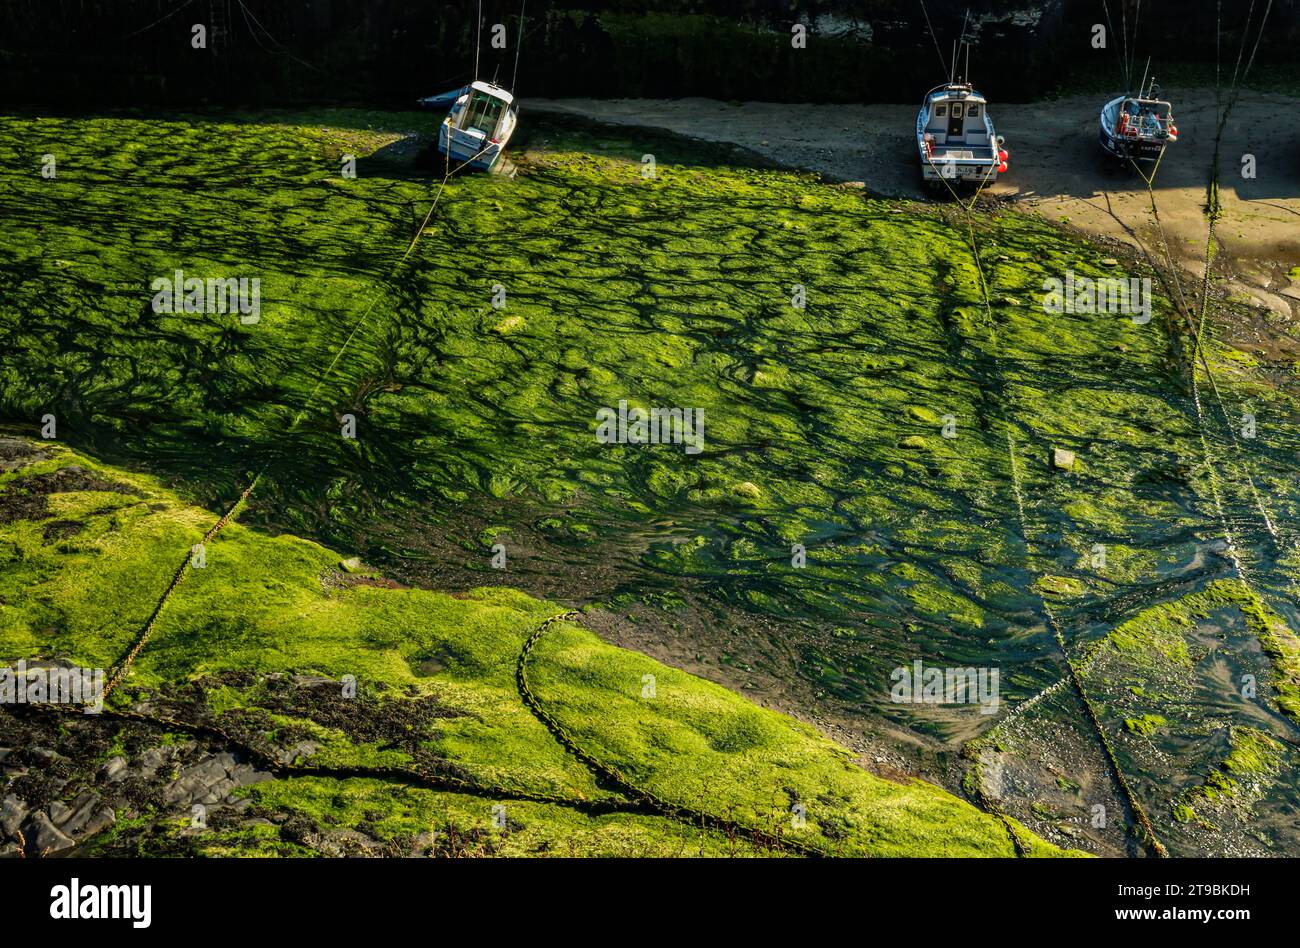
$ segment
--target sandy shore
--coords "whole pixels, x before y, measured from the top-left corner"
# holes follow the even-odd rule
[[[703,140],[739,145],[787,166],[817,171],[833,181],[860,183],[872,192],[894,197],[924,198],[913,140],[917,105],[818,105],[751,102],[733,105],[708,98],[673,100],[527,100],[522,110],[566,113],[612,124],[656,128]],[[1289,322],[1300,319],[1300,280],[1287,275],[1300,265],[1300,124],[1290,118],[1300,113],[1300,99],[1246,91],[1241,94],[1222,139],[1220,195],[1224,210],[1215,234],[1234,274],[1232,289]],[[994,122],[1010,153],[1010,169],[989,191],[1021,208],[1108,237],[1160,247],[1154,236],[1146,186],[1139,176],[1106,157],[1097,143],[1098,96],[1078,96],[1047,103],[991,105]],[[1176,260],[1192,274],[1202,274],[1206,233],[1206,184],[1212,156],[1216,110],[1214,89],[1168,89],[1181,138],[1165,155],[1155,179],[1158,207]],[[1242,155],[1255,156],[1256,178],[1242,178]]]

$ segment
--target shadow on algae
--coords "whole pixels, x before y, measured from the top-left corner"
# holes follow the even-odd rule
[[[519,175],[453,177],[410,257],[402,259],[438,190],[442,158],[429,152],[430,116],[332,110],[290,116],[1,118],[0,330],[7,355],[0,379],[0,411],[14,429],[32,433],[45,412],[57,415],[60,438],[106,461],[155,473],[210,510],[223,509],[255,470],[267,470],[243,522],[320,540],[414,585],[446,590],[505,584],[564,603],[595,605],[678,638],[720,677],[788,679],[799,695],[852,715],[870,714],[952,744],[992,722],[889,702],[890,670],[913,663],[1001,667],[1003,700],[1018,701],[1057,681],[1063,668],[1042,607],[1052,601],[1073,643],[1095,642],[1142,609],[1191,594],[1233,570],[1223,551],[1215,488],[1261,596],[1295,629],[1295,549],[1268,536],[1257,514],[1261,495],[1287,536],[1296,520],[1299,433],[1292,384],[1210,337],[1206,349],[1226,418],[1248,406],[1267,421],[1268,437],[1242,443],[1207,404],[1204,433],[1223,470],[1206,468],[1177,315],[1163,297],[1145,326],[1122,314],[1045,313],[1045,278],[1153,275],[1141,264],[1025,215],[981,210],[977,226],[991,306],[987,313],[956,208],[878,199],[692,142],[573,124],[534,124],[514,149]],[[153,312],[151,282],[180,268],[189,276],[260,278],[261,321],[247,326],[228,314]],[[621,405],[702,412],[704,446],[603,444],[596,437],[599,413]],[[1017,447],[1026,524],[1017,522],[1006,426]],[[60,157],[53,181],[26,167],[47,151]],[[1053,448],[1076,452],[1072,470],[1053,468]],[[355,181],[341,176],[342,155],[361,155]],[[509,569],[492,569],[493,545],[503,545]]]

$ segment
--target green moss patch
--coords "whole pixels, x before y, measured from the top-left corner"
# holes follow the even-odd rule
[[[251,791],[265,805],[297,812],[313,827],[373,824],[380,839],[432,829],[474,837],[484,853],[720,854],[733,844],[664,816],[591,815],[589,804],[620,799],[599,788],[589,770],[557,743],[517,694],[513,666],[529,632],[559,608],[504,588],[456,595],[370,585],[332,586],[321,581],[340,561],[338,553],[289,535],[272,537],[233,523],[208,545],[205,567],[194,569],[168,603],[158,628],[109,704],[118,707],[141,702],[273,747],[311,745],[297,761],[308,766],[424,770],[498,789],[475,802],[418,788],[386,789],[381,782],[280,781]],[[1000,821],[927,783],[886,781],[860,770],[847,752],[787,717],[758,707],[715,685],[605,643],[583,628],[565,624],[541,641],[529,670],[542,701],[597,755],[661,798],[774,834],[799,832],[808,844],[831,853],[874,855],[1010,855],[1013,849]],[[33,484],[59,482],[73,464],[115,488],[94,493],[140,498],[129,510],[81,503],[82,539],[74,549],[42,540],[40,518],[0,523],[0,544],[22,554],[0,578],[0,659],[59,658],[90,667],[108,667],[122,655],[176,565],[214,520],[150,478],[106,467],[53,444],[47,460],[0,478],[0,497],[23,494]],[[206,852],[292,854],[314,836],[243,830],[203,841]],[[494,798],[503,796],[516,828],[500,840],[490,834]],[[546,794],[552,805],[511,804],[509,794]],[[355,698],[339,689],[348,676],[355,680]]]

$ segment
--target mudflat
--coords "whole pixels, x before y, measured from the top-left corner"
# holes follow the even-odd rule
[[[865,189],[890,197],[925,198],[913,140],[917,103],[861,105],[746,102],[734,104],[708,99],[601,99],[527,100],[523,109],[566,113],[613,124],[657,128],[705,141],[735,144],[786,166],[816,171],[831,180],[861,184]],[[1230,262],[1233,291],[1289,320],[1300,317],[1300,278],[1292,273],[1300,263],[1300,128],[1281,119],[1300,110],[1300,98],[1242,89],[1219,143],[1221,216],[1216,231],[1217,253]],[[1091,233],[1163,250],[1155,230],[1146,182],[1140,174],[1103,153],[1097,141],[1101,97],[1081,95],[1046,102],[990,104],[997,132],[1006,138],[1011,168],[988,191],[990,196]],[[1153,177],[1160,220],[1169,239],[1169,253],[1178,264],[1199,277],[1204,270],[1208,173],[1214,154],[1218,98],[1213,87],[1164,89],[1163,96],[1173,103],[1180,138],[1167,151]]]

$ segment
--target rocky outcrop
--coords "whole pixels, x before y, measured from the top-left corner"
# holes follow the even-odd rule
[[[231,752],[222,752],[205,758],[199,762],[182,770],[179,776],[167,786],[163,793],[163,803],[170,807],[178,806],[188,808],[196,804],[207,806],[228,802],[230,793],[239,787],[269,779],[271,775],[237,759]]]
[[[106,803],[100,794],[86,789],[69,801],[55,800],[41,809],[29,809],[25,801],[12,793],[7,794],[0,803],[0,832],[4,838],[0,845],[0,855],[45,856],[72,849],[79,840],[91,837],[116,823],[115,809]]]
[[[71,756],[35,743],[17,752],[15,747],[0,747],[0,856],[51,856],[71,853],[115,824],[121,812],[133,816],[148,813],[164,818],[194,815],[193,806],[202,805],[204,819],[227,809],[237,813],[247,806],[232,795],[240,788],[272,777],[231,751],[206,748],[197,743],[153,745],[129,755],[115,754],[97,764],[84,751],[94,743],[82,740]],[[96,722],[78,719],[71,729],[79,733],[104,726]],[[309,754],[312,748],[297,747],[294,754]],[[45,737],[39,730],[32,737]]]

